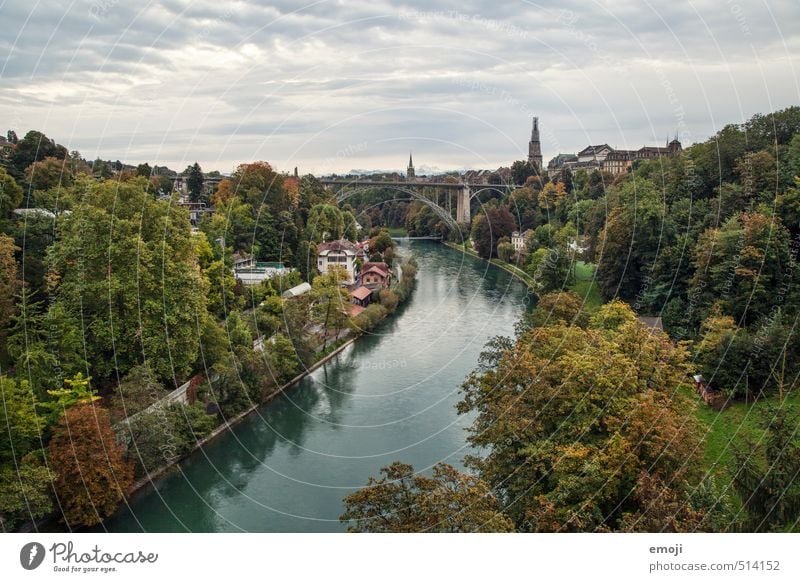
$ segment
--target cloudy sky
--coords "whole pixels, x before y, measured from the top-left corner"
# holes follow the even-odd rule
[[[545,160],[559,152],[573,152],[593,142],[628,148],[659,143],[678,132],[685,144],[704,139],[729,122],[800,103],[800,4],[795,0],[591,0],[542,3],[513,0],[390,2],[385,0],[249,1],[0,0],[0,128],[14,128],[19,135],[36,128],[89,158],[98,157],[181,167],[196,160],[207,170],[231,171],[240,162],[265,159],[282,170],[319,173],[357,169],[401,169],[412,149],[417,168],[493,168],[526,157],[532,115],[539,116]]]

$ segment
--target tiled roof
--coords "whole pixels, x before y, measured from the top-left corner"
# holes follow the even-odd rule
[[[351,292],[351,295],[355,298],[362,301],[371,295],[372,290],[366,287],[362,286]]]
[[[354,252],[356,252],[357,248],[356,244],[348,240],[342,239],[338,240],[325,243],[321,243],[317,245],[317,252],[328,251],[340,251],[344,250]]]
[[[362,277],[364,274],[371,273],[375,273],[379,275],[383,278],[384,278],[388,277],[388,273],[385,271],[375,266],[368,268],[363,271],[362,272]]]

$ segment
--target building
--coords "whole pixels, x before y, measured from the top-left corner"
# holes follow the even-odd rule
[[[614,150],[607,155],[603,163],[603,170],[614,175],[618,175],[627,172],[632,165],[636,152],[631,150]]]
[[[411,153],[410,153],[408,166],[407,169],[406,178],[409,182],[410,181],[415,179],[415,172],[413,164],[412,157]]]
[[[511,236],[511,244],[515,252],[523,251],[527,249],[527,244],[533,234],[532,230],[529,229],[524,232],[514,231]]]
[[[186,208],[189,213],[189,217],[192,227],[196,227],[204,215],[213,213],[214,209],[208,206],[203,202],[190,202],[187,200],[182,200],[178,203],[181,207]]]
[[[373,290],[365,286],[361,286],[351,292],[351,302],[355,305],[366,307],[370,304]]]
[[[614,175],[627,173],[632,166],[634,161],[656,159],[664,157],[672,157],[679,154],[682,150],[681,142],[675,139],[666,143],[665,147],[644,146],[638,150],[615,150],[609,153],[602,164],[602,170]]]
[[[551,178],[556,177],[565,169],[576,171],[582,169],[588,171],[601,170],[615,176],[626,173],[630,170],[635,161],[675,156],[683,150],[681,144],[676,138],[667,143],[665,147],[645,146],[637,150],[617,150],[606,144],[588,146],[576,154],[559,154],[550,160],[547,167],[548,174]]]
[[[236,252],[233,256],[233,273],[236,280],[246,285],[254,285],[278,275],[282,275],[293,270],[285,267],[283,263],[277,262],[257,262],[252,255]]]
[[[304,282],[283,292],[282,295],[283,298],[288,298],[297,297],[305,294],[311,291],[312,287],[308,282]]]
[[[358,275],[358,268],[356,262],[357,258],[363,258],[364,254],[363,248],[350,241],[344,239],[317,244],[317,267],[320,273],[325,274],[333,267],[341,267],[345,271],[347,276],[343,283],[350,285],[354,283]]]
[[[614,150],[607,144],[602,144],[600,145],[591,145],[578,152],[577,156],[579,163],[593,163],[602,164],[609,153]]]
[[[391,283],[391,270],[385,262],[368,262],[364,264],[359,278],[362,285],[371,289],[379,287],[388,287]]]
[[[539,132],[538,123],[538,117],[533,117],[533,124],[531,136],[531,140],[529,141],[528,162],[536,169],[537,173],[541,172],[543,168],[543,162]]]
[[[578,158],[576,154],[568,154],[560,153],[550,160],[547,167],[547,171],[549,176],[553,177],[559,173],[565,167],[570,167],[566,164],[573,165],[578,162]]]

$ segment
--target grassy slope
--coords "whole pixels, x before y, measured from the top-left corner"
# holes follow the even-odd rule
[[[733,446],[743,446],[747,441],[758,443],[764,433],[764,427],[772,411],[779,404],[776,396],[762,399],[755,403],[736,402],[720,413],[708,406],[699,406],[696,415],[698,420],[707,428],[705,452],[705,463],[708,469],[728,482],[732,474],[731,469],[733,461]],[[793,410],[800,410],[800,390],[786,396],[784,406]]]
[[[584,300],[586,313],[592,314],[602,306],[603,302],[599,288],[593,279],[594,275],[595,265],[591,263],[587,263],[583,261],[577,261],[575,268],[575,283],[569,288]]]

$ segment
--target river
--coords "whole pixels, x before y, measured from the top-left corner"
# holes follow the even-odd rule
[[[503,270],[431,241],[402,241],[400,252],[414,252],[419,264],[417,285],[410,300],[371,335],[362,337],[286,393],[257,410],[238,425],[185,459],[174,473],[134,496],[129,505],[104,524],[111,532],[212,532],[245,531],[272,532],[342,532],[346,527],[337,520],[343,509],[343,497],[366,484],[367,478],[396,459],[413,465],[416,470],[427,470],[440,460],[459,466],[468,449],[465,430],[472,419],[456,413],[460,383],[474,367],[485,342],[494,335],[510,335],[526,304],[525,287]]]

